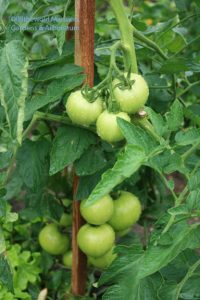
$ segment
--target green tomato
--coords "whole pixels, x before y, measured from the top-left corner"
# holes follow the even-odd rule
[[[62,260],[63,263],[67,268],[71,269],[72,267],[72,251],[71,250],[67,252],[63,255]]]
[[[115,258],[116,260],[117,254],[115,253],[113,253],[113,248],[111,248],[107,253],[100,257],[96,258],[89,256],[88,257],[88,262],[95,267],[99,268],[100,269],[104,269],[108,268],[111,263],[112,263]]]
[[[68,227],[71,226],[72,222],[72,215],[67,213],[63,213],[61,216],[59,224],[64,227]]]
[[[123,140],[124,138],[119,127],[117,123],[117,117],[121,118],[129,122],[130,122],[130,118],[127,113],[124,112],[114,113],[109,112],[106,110],[98,117],[96,125],[97,129],[97,132],[101,139],[111,143],[117,142]]]
[[[119,231],[127,229],[137,222],[141,214],[141,210],[142,210],[140,201],[139,200],[136,196],[131,193],[124,191],[122,191],[119,197],[115,200],[114,201],[114,211],[112,217],[109,222],[110,226],[111,225],[115,231]]]
[[[69,117],[72,121],[73,122],[77,124],[82,125],[88,126],[96,122],[97,118],[101,114],[103,107],[101,99],[97,98],[93,103],[88,102],[83,96],[80,91],[76,91],[76,92],[71,93],[67,100],[66,106],[66,110]]]
[[[77,240],[79,248],[87,255],[90,256],[94,257],[98,257],[102,256],[112,248],[115,240],[115,233],[113,229],[110,225],[106,224],[105,224],[98,226],[93,226],[88,224],[84,224],[80,229],[77,236]]]
[[[91,224],[96,225],[101,225],[107,222],[111,217],[112,216],[114,207],[113,206],[113,200],[108,194],[97,201],[93,204],[87,207],[84,207],[86,200],[84,200],[81,202],[80,209],[81,214],[86,221]]]
[[[56,224],[48,224],[40,231],[39,236],[39,242],[41,246],[44,250],[50,254],[55,255],[59,255],[63,254],[68,250],[70,242],[68,237],[62,234],[58,229],[58,228]]]
[[[113,93],[116,100],[119,104],[120,107],[122,111],[132,114],[137,112],[144,106],[147,101],[149,94],[149,90],[148,86],[146,82],[142,76],[134,73],[131,73],[131,75],[130,79],[134,81],[134,82],[131,88],[121,89],[120,88],[120,87],[115,86],[120,83],[120,80],[118,79],[113,80]]]

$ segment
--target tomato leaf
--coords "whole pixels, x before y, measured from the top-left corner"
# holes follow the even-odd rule
[[[55,80],[50,83],[47,87],[47,90],[41,95],[34,95],[31,99],[27,101],[25,109],[25,120],[29,120],[36,111],[50,103],[52,103],[62,99],[62,97],[65,93],[70,91],[74,89],[76,87],[80,86],[83,81],[85,77],[84,75],[78,75],[74,76],[63,78],[59,80]]]
[[[0,255],[0,271],[1,269],[0,276],[0,282],[7,287],[7,289],[11,292],[13,292],[13,280],[11,270],[7,260],[5,256],[4,255]]]
[[[155,245],[150,245],[144,253],[139,252],[135,254],[134,245],[130,248],[126,247],[126,255],[119,256],[108,269],[105,273],[103,273],[100,279],[100,286],[112,282],[114,285],[105,292],[104,299],[111,299],[105,295],[112,295],[113,299],[120,299],[123,294],[123,299],[134,300],[143,299],[138,296],[138,289],[141,284],[143,279],[147,279],[148,277],[164,267],[177,257],[180,253],[186,249],[194,249],[200,246],[200,239],[199,224],[195,224],[190,227],[186,222],[182,221],[171,228],[170,232],[169,232],[173,242],[168,245],[163,245],[159,244]],[[119,287],[116,289],[116,285]]]
[[[113,188],[119,184],[124,180],[129,177],[139,169],[139,168],[146,160],[147,159],[144,151],[141,147],[134,145],[127,145],[124,151],[120,153],[114,166],[103,174],[101,179],[100,181],[94,189],[90,196],[88,198],[85,204],[85,206],[89,206],[90,205],[106,194],[112,191]]]
[[[50,144],[46,139],[41,139],[41,140],[34,142],[27,140],[24,142],[17,155],[17,166],[19,174],[23,181],[26,186],[31,189],[38,189],[45,185],[48,177],[49,163],[49,158]]]
[[[79,176],[85,176],[93,174],[102,169],[106,166],[107,161],[106,160],[103,151],[99,148],[91,147],[86,151],[84,152],[80,159],[75,162],[74,167],[75,165],[76,174]]]
[[[90,145],[95,143],[96,139],[94,134],[85,129],[68,126],[63,126],[58,129],[55,139],[54,139],[50,157],[50,176],[64,169],[68,165],[72,163],[81,157],[85,150],[87,150]]]
[[[120,118],[117,118],[117,121],[122,132],[128,143],[129,144],[130,144],[141,147],[145,152],[147,155],[153,151],[158,145],[158,144],[152,136],[145,130],[139,126],[137,126],[124,120]]]
[[[6,44],[5,44],[4,48],[0,49],[0,74],[4,74],[4,76],[0,76],[0,96],[1,104],[5,110],[7,122],[9,126],[10,134],[13,140],[17,140],[21,145],[22,139],[23,125],[24,119],[25,99],[27,95],[28,85],[28,63],[25,52],[22,47],[22,41],[13,40]]]
[[[179,129],[183,124],[184,119],[183,108],[182,104],[177,100],[175,100],[170,109],[169,115],[168,113],[166,116],[168,128],[171,131],[175,131]]]

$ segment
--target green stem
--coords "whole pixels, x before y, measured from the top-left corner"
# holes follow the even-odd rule
[[[112,77],[112,73],[113,69],[119,74],[122,75],[123,72],[119,70],[119,69],[116,64],[116,53],[117,49],[121,47],[121,41],[118,41],[110,47],[111,52],[110,59],[110,63],[109,70],[107,75],[98,85],[93,88],[93,90],[98,90],[105,86],[105,85],[111,81]]]
[[[179,206],[182,202],[188,190],[186,186],[181,193],[177,199],[176,194],[175,197],[174,196],[173,194],[173,198],[174,197],[175,201],[175,206],[173,207],[175,207]],[[161,235],[162,233],[162,235],[166,233],[174,223],[175,221],[175,215],[172,215],[169,220],[162,232]]]
[[[182,156],[183,161],[184,161],[197,149],[200,145],[200,141],[199,141],[193,145],[189,150],[185,152]]]
[[[109,0],[109,1],[114,13],[119,25],[119,27],[121,34],[121,38],[122,46],[124,54],[124,61],[126,69],[128,72],[130,68],[132,72],[137,73],[138,73],[137,61],[136,56],[134,43],[133,32],[133,28],[127,15],[126,14],[124,6],[122,0]]]
[[[76,127],[83,128],[88,130],[94,133],[96,133],[96,131],[95,129],[91,127],[87,127],[79,125],[74,124],[68,117],[66,117],[58,115],[50,114],[51,113],[36,112],[35,116],[36,120],[46,120],[60,123],[73,126]]]
[[[151,136],[155,138],[155,140],[159,142],[160,143],[162,143],[164,140],[156,133],[154,128],[150,122],[148,120],[146,116],[142,117],[139,116],[139,117],[134,118],[133,121],[134,122],[137,124],[138,124],[143,128],[149,132]]]
[[[142,42],[146,44],[151,48],[155,50],[163,59],[167,60],[168,58],[159,46],[154,42],[145,36],[133,27],[133,33],[136,38]]]
[[[193,83],[192,83],[186,88],[182,91],[177,94],[177,97],[179,97],[186,93],[192,88],[195,86],[200,84],[200,80],[198,81],[197,81]]]
[[[182,289],[185,284],[188,280],[189,278],[193,276],[193,274],[195,271],[200,265],[200,259],[198,259],[193,265],[189,267],[188,271],[185,276],[178,285],[177,288],[176,294],[175,296],[175,300],[178,300]]]

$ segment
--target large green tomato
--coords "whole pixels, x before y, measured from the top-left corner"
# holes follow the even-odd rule
[[[106,110],[98,117],[96,125],[97,129],[97,132],[101,139],[111,143],[117,142],[123,140],[124,138],[119,127],[117,123],[117,117],[121,118],[129,122],[130,122],[130,118],[127,113],[124,112],[114,113],[109,112]]]
[[[72,223],[72,214],[67,213],[63,213],[61,216],[59,224],[64,227],[69,227]]]
[[[100,257],[96,258],[89,256],[88,258],[88,262],[95,267],[99,268],[100,269],[106,269],[113,261],[117,256],[117,254],[115,253],[113,253],[113,248],[111,248],[107,253]]]
[[[67,252],[63,255],[62,259],[63,263],[67,268],[71,269],[72,267],[72,251],[71,250]]]
[[[113,213],[114,206],[113,205],[113,200],[108,194],[97,201],[93,204],[87,207],[84,207],[86,200],[84,200],[81,202],[80,209],[81,214],[86,221],[91,224],[96,225],[101,225],[107,222],[111,217]]]
[[[141,210],[142,210],[140,201],[139,200],[136,196],[131,193],[124,191],[122,191],[119,197],[115,200],[114,201],[114,212],[111,219],[110,219],[109,223],[113,228],[115,231],[119,231],[127,229],[137,222],[141,214]]]
[[[105,224],[98,226],[93,226],[88,224],[84,224],[80,229],[78,233],[77,240],[79,248],[87,255],[90,256],[94,257],[98,257],[102,256],[112,248],[115,240],[115,233],[113,229],[110,225],[106,224]]]
[[[71,93],[67,100],[66,106],[66,110],[69,117],[72,121],[73,122],[77,124],[82,125],[88,126],[96,122],[96,121],[98,117],[101,113],[103,108],[102,101],[98,98],[92,103],[88,102],[83,96],[80,91],[76,91],[76,92]]]
[[[39,242],[42,248],[47,252],[53,255],[59,255],[63,254],[68,250],[70,242],[69,243],[69,238],[61,233],[60,233],[56,224],[48,224],[40,231],[39,236]]]
[[[139,111],[144,105],[147,101],[149,94],[149,90],[148,86],[146,82],[142,76],[134,73],[131,73],[131,75],[130,79],[134,81],[134,82],[131,88],[124,89],[120,89],[120,87],[116,87],[120,82],[120,80],[118,79],[113,80],[113,95],[114,93],[115,98],[119,104],[122,111],[129,113],[135,113]]]

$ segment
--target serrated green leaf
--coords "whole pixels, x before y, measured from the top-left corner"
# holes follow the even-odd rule
[[[3,285],[7,287],[8,291],[13,292],[13,280],[11,270],[7,260],[5,256],[4,255],[0,255],[0,271],[1,269],[0,276],[0,281]]]
[[[157,134],[159,134],[161,136],[166,133],[167,127],[166,129],[166,124],[162,116],[161,115],[161,114],[156,113],[154,110],[149,107],[146,107],[145,110],[148,114],[150,120]]]
[[[68,92],[81,85],[85,77],[85,75],[81,74],[79,75],[63,78],[59,80],[55,80],[50,83],[47,88],[46,93],[45,93],[41,95],[36,95],[31,98],[31,100],[27,101],[25,109],[25,121],[29,120],[36,111],[50,103],[57,102],[55,101],[61,100],[62,96],[67,92]]]
[[[186,200],[186,204],[188,208],[190,211],[195,210],[200,210],[200,200],[199,202],[200,194],[200,189],[197,189],[197,190],[190,192]]]
[[[183,204],[181,205],[179,205],[179,206],[168,209],[168,213],[171,215],[176,215],[174,216],[179,215],[183,215],[187,214],[186,215],[190,212],[187,206],[188,205]]]
[[[41,188],[45,184],[47,180],[49,167],[49,158],[50,144],[46,139],[42,139],[35,142],[26,139],[22,146],[19,150],[17,156],[17,165],[18,171],[24,183],[28,188],[35,189]]]
[[[186,249],[194,249],[200,245],[200,240],[199,225],[197,224],[190,226],[185,222],[183,221],[178,223],[170,229],[170,233],[173,238],[173,242],[169,245],[150,245],[144,253],[139,252],[138,254],[134,253],[133,248],[126,248],[126,256],[119,256],[101,277],[100,280],[100,285],[104,285],[111,282],[115,285],[118,285],[118,289],[112,293],[113,299],[118,299],[118,295],[123,295],[123,299],[130,300],[136,300],[140,299],[137,294],[138,288],[141,284],[142,280],[155,273],[162,268],[168,264],[183,251]]]
[[[58,53],[56,49],[48,55],[47,56],[45,60],[40,61],[35,61],[30,65],[29,69],[34,70],[43,67],[56,64],[63,63],[61,62],[65,63],[67,59],[67,56],[72,55],[74,51],[74,45],[73,41],[68,41],[65,46],[62,55],[58,55]]]
[[[23,125],[24,119],[25,99],[27,95],[28,81],[28,75],[27,71],[28,67],[28,61],[25,53],[23,49],[21,41],[13,40],[5,45],[4,48],[0,49],[0,74],[4,74],[4,76],[0,76],[0,97],[1,103],[4,108],[6,113],[6,117],[9,127],[12,138],[20,143],[21,143],[22,139]]]
[[[58,129],[56,136],[54,140],[50,158],[50,176],[64,169],[68,165],[72,163],[76,160],[80,158],[84,151],[88,149],[91,144],[95,144],[96,138],[94,134],[90,132],[86,129],[79,128],[68,126],[63,126]]]
[[[191,177],[189,180],[188,185],[190,190],[195,190],[199,188],[200,186],[200,169],[198,169]]]
[[[175,135],[175,140],[178,145],[183,146],[184,146],[196,143],[196,142],[200,141],[200,129],[198,128],[188,128],[185,130],[183,130],[179,132]]]
[[[171,131],[175,131],[179,129],[183,124],[184,116],[183,111],[183,107],[181,103],[177,100],[175,100],[171,106],[169,114],[166,115],[168,129]]]
[[[189,0],[175,0],[175,3],[178,10],[182,12],[184,11],[188,11],[191,1]]]
[[[87,176],[82,176],[79,178],[79,182],[76,195],[75,196],[75,200],[83,200],[87,198],[88,198],[92,191],[98,183],[100,181],[101,177],[101,176],[105,170],[103,169],[98,172],[94,174]]]
[[[189,59],[181,57],[176,57],[178,58],[170,58],[162,64],[161,69],[160,67],[159,72],[166,74],[170,74],[184,72],[188,71],[197,72],[198,74],[200,67],[200,63],[197,61],[193,59]]]
[[[55,65],[43,67],[37,70],[35,74],[34,75],[34,81],[39,82],[43,82],[48,81],[54,79],[59,79],[63,77],[70,76],[74,76],[81,73],[83,70],[83,68],[72,64],[68,64],[66,65]]]
[[[187,45],[187,43],[185,39],[183,34],[176,29],[173,29],[174,33],[174,37],[172,41],[167,45],[168,50],[169,50],[173,53],[179,52],[182,49]]]
[[[182,164],[182,160],[181,155],[180,155],[177,153],[171,153],[170,149],[165,151],[152,158],[151,157],[147,163],[147,165],[156,170],[164,173],[169,174],[173,172],[178,171],[184,173],[186,172],[186,170],[184,166]]]
[[[76,161],[74,165],[75,167],[76,174],[79,176],[87,176],[93,174],[97,172],[105,167],[107,162],[104,155],[103,151],[99,148],[91,147],[89,149],[85,151],[83,155],[81,156],[79,160]]]
[[[147,155],[153,151],[158,145],[158,143],[148,134],[149,133],[139,126],[137,126],[126,121],[120,118],[117,118],[117,121],[119,126],[122,133],[126,139],[128,144],[130,144],[141,147],[145,152]]]
[[[111,192],[113,188],[122,182],[127,178],[129,177],[138,170],[143,163],[147,160],[147,158],[144,151],[141,147],[133,145],[127,145],[124,151],[120,153],[114,166],[103,174],[101,179],[88,198],[85,204],[86,205],[90,205],[99,199],[106,194]]]

